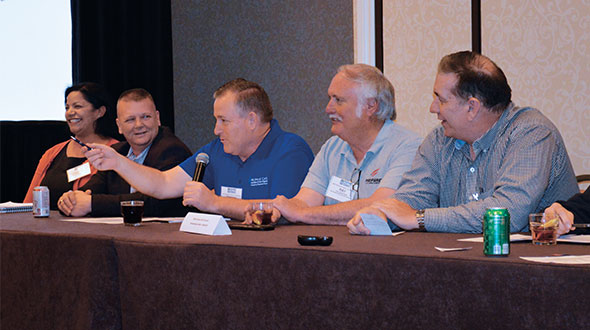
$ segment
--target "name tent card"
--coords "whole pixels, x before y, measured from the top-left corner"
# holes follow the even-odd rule
[[[204,214],[204,213],[188,212],[181,224],[180,231],[199,234],[208,235],[232,235],[231,231],[225,220],[222,215]]]
[[[392,231],[386,221],[385,221],[376,215],[372,214],[368,214],[362,213],[360,215],[364,224],[370,231],[370,235],[385,235],[390,236],[392,235]]]

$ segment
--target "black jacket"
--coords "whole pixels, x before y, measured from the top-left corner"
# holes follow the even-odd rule
[[[576,194],[566,201],[558,201],[563,207],[567,209],[574,214],[574,223],[590,223],[590,187],[588,187],[584,193],[580,193]]]
[[[83,191],[90,189],[92,193],[92,209],[91,216],[120,216],[120,201],[131,200],[144,200],[144,216],[184,216],[187,212],[182,203],[182,198],[160,200],[143,194],[139,192],[129,193],[130,185],[114,171],[99,171],[90,181],[79,189]],[[155,168],[164,171],[174,167],[192,155],[191,150],[166,127],[160,127],[158,134],[152,144],[144,161],[143,165]],[[111,146],[119,153],[126,156],[130,147],[129,143],[125,141]]]

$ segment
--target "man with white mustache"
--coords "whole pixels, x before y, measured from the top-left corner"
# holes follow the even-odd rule
[[[403,173],[409,169],[417,149],[422,139],[416,134],[393,122],[396,116],[395,109],[394,88],[384,75],[375,67],[363,64],[341,65],[328,88],[329,101],[325,110],[332,123],[331,131],[334,135],[322,147],[311,166],[299,192],[291,199],[281,196],[276,197],[273,201],[275,207],[283,217],[290,221],[311,224],[331,224],[344,225],[357,210],[375,201],[390,197],[395,192]]]
[[[161,170],[165,170],[175,167],[192,154],[189,148],[166,127],[161,127],[158,111],[150,93],[143,89],[138,88],[126,91],[121,94],[117,103],[117,117],[116,122],[120,133],[125,137],[126,141],[115,144],[112,148],[127,158],[137,163]],[[89,214],[93,216],[113,216],[120,215],[120,201],[131,200],[144,200],[144,212],[145,216],[182,215],[186,213],[180,198],[166,199],[161,200],[147,196],[138,192],[114,171],[101,171],[88,182],[78,190],[67,192],[63,194],[58,203],[58,208],[65,214],[69,216],[84,216]]]

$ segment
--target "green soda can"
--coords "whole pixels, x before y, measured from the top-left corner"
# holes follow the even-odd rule
[[[510,252],[510,216],[508,210],[504,208],[488,208],[483,217],[483,228],[484,247],[483,251],[486,256],[508,256]]]

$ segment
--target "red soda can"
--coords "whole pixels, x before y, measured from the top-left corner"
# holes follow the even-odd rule
[[[33,217],[49,217],[50,212],[49,201],[49,191],[48,187],[44,186],[33,187]]]

